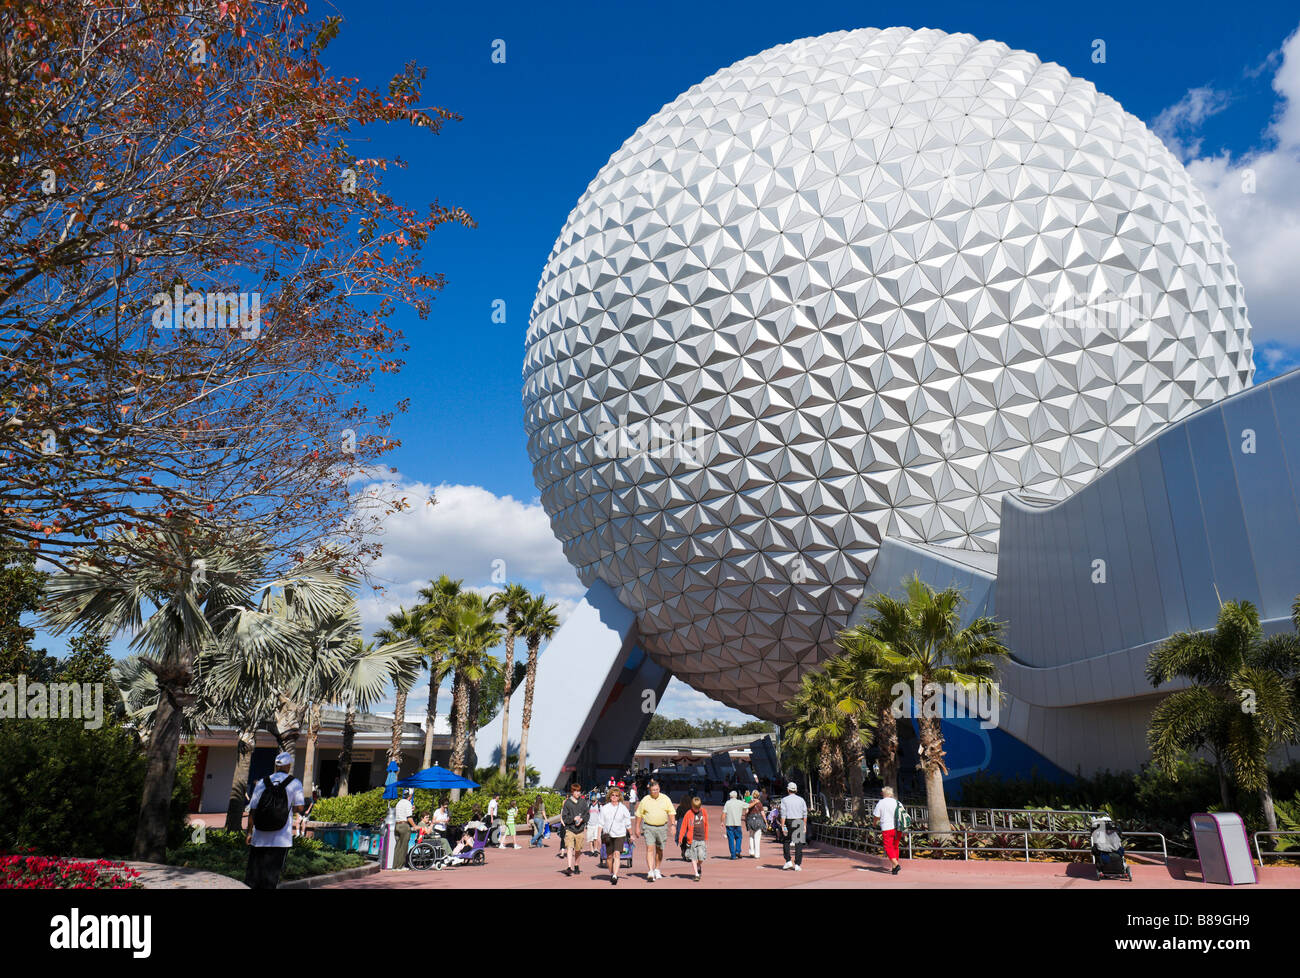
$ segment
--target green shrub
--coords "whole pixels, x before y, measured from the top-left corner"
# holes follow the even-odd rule
[[[389,804],[382,798],[384,788],[377,788],[370,791],[345,796],[320,799],[312,808],[311,820],[325,822],[355,823],[367,825],[383,821]]]
[[[203,843],[188,842],[167,852],[167,864],[210,871],[241,881],[245,880],[248,856],[248,847],[244,833],[213,829],[208,829]],[[287,855],[281,880],[291,880],[309,877],[365,865],[368,860],[358,853],[347,853],[336,850],[315,839],[297,837]]]
[[[32,849],[41,854],[98,857],[130,853],[133,842],[144,777],[145,757],[133,733],[113,725],[89,731],[77,720],[12,720],[0,723],[0,850]]]
[[[144,781],[145,753],[134,732],[124,728],[120,699],[111,675],[112,661],[103,638],[79,634],[70,643],[71,653],[65,659],[15,653],[7,662],[27,662],[29,679],[49,682],[104,683],[103,726],[87,730],[82,720],[11,719],[0,722],[0,850],[32,850],[39,854],[100,858],[128,854],[132,848]],[[184,838],[198,748],[186,748],[179,756],[169,815],[168,844],[179,844]]]
[[[1078,777],[1068,783],[1054,782],[1032,773],[1027,777],[1005,778],[981,773],[962,779],[959,805],[971,807],[1081,809],[1105,811],[1119,821],[1125,831],[1157,831],[1163,833],[1176,852],[1191,851],[1190,814],[1222,809],[1218,777],[1213,765],[1206,760],[1183,758],[1170,774],[1152,765],[1145,765],[1136,772],[1101,772],[1091,777]],[[1251,833],[1266,828],[1258,795],[1237,793],[1229,786],[1230,809],[1242,814]],[[1294,764],[1269,775],[1275,798],[1283,798],[1300,788],[1300,765]],[[1141,839],[1142,847],[1153,840]]]
[[[192,744],[181,746],[178,758],[170,807],[170,819],[168,829],[167,846],[176,846],[182,844],[188,835],[187,819],[193,792],[193,781],[197,768],[199,753],[199,746]]]
[[[389,803],[383,799],[383,787],[363,793],[339,797],[322,799],[316,803],[311,816],[314,821],[350,823],[371,825],[385,820]],[[555,792],[530,789],[521,794],[502,794],[499,804],[499,813],[502,819],[512,803],[519,808],[518,823],[523,824],[528,809],[538,794],[543,797],[548,815],[558,815],[563,803],[563,796]],[[484,813],[492,794],[480,790],[466,794],[449,808],[452,824],[463,824],[470,820],[475,807]],[[418,818],[437,807],[438,798],[447,796],[450,792],[433,792],[420,789],[415,793],[414,806]]]
[[[1137,772],[1101,772],[1091,777],[1079,777],[1068,783],[1055,782],[1031,773],[1028,777],[1002,778],[995,775],[977,774],[962,780],[959,804],[970,807],[1080,809],[1106,811],[1118,819],[1186,822],[1191,813],[1219,805],[1218,779],[1212,765],[1202,760],[1179,761],[1173,775],[1146,764]]]

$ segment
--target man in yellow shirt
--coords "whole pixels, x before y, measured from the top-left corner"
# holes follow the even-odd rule
[[[648,785],[649,793],[640,800],[635,811],[636,824],[633,834],[639,838],[643,835],[645,840],[648,884],[663,876],[658,868],[662,861],[664,847],[668,838],[675,834],[676,811],[667,795],[661,794],[659,782],[652,780]]]

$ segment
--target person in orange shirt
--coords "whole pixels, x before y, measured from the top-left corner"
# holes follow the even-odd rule
[[[701,879],[703,864],[707,856],[708,820],[702,808],[702,803],[700,797],[692,797],[690,807],[684,814],[679,827],[678,839],[686,848],[688,858],[691,862],[695,872],[694,879],[698,883]]]

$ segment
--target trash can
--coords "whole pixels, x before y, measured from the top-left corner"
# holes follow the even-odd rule
[[[1243,818],[1237,813],[1198,813],[1191,816],[1191,824],[1204,882],[1231,885],[1257,883],[1258,879]]]

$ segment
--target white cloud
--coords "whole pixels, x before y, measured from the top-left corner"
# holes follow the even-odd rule
[[[362,486],[361,493],[408,499],[411,508],[384,518],[383,554],[371,568],[371,573],[386,589],[364,595],[359,602],[365,635],[382,626],[386,615],[403,604],[409,607],[418,601],[417,590],[442,573],[465,580],[465,586],[487,593],[497,588],[493,581],[494,561],[502,561],[506,579],[544,592],[556,603],[562,623],[586,592],[553,534],[547,516],[538,501],[523,502],[476,486],[400,482],[393,490],[391,477]],[[720,719],[738,723],[752,719],[673,678],[660,701],[658,713],[694,720]],[[421,721],[428,707],[427,678],[408,695],[407,718]],[[438,697],[439,714],[445,716],[450,707],[450,685],[445,683]],[[391,695],[380,708],[392,710]],[[426,505],[431,496],[437,504]]]
[[[1191,89],[1178,103],[1165,109],[1156,117],[1151,127],[1174,154],[1185,160],[1195,156],[1200,151],[1201,139],[1195,132],[1205,120],[1226,108],[1231,99],[1226,93],[1206,86]]]
[[[1294,313],[1300,305],[1300,279],[1295,270],[1296,255],[1300,255],[1300,30],[1284,41],[1271,84],[1279,99],[1272,123],[1264,133],[1262,146],[1235,158],[1228,153],[1190,160],[1186,168],[1204,192],[1223,230],[1245,290],[1246,301],[1256,345],[1300,343],[1300,318]],[[1199,110],[1192,104],[1168,118],[1190,120],[1198,111],[1209,112],[1205,100]],[[1153,126],[1159,132],[1160,119],[1177,110],[1177,106],[1162,113]],[[1184,126],[1180,138],[1187,138]]]
[[[363,634],[369,636],[385,624],[386,615],[402,606],[410,607],[419,602],[418,590],[443,573],[464,580],[465,587],[486,594],[500,589],[493,576],[521,583],[555,603],[562,623],[586,592],[552,532],[545,512],[537,501],[524,502],[474,486],[394,480],[393,472],[376,470],[364,485],[358,485],[359,505],[365,505],[366,498],[406,499],[410,508],[383,517],[382,556],[369,567],[370,575],[384,590],[363,591],[359,601]],[[405,715],[409,721],[423,722],[428,702],[427,675],[409,693]],[[450,682],[444,682],[438,694],[439,723],[451,708]],[[376,709],[391,711],[395,702],[391,694]],[[524,650],[516,646],[516,657]]]
[[[715,719],[736,723],[740,723],[757,718],[734,709],[696,690],[674,677],[670,681],[658,703],[656,713],[662,716],[698,721]]]
[[[523,583],[535,592],[541,591],[557,604],[562,622],[585,591],[552,532],[548,519],[539,502],[524,502],[475,486],[402,482],[394,489],[386,482],[374,482],[358,490],[362,496],[406,497],[410,508],[385,517],[382,536],[383,554],[370,568],[371,576],[385,588],[363,596],[359,603],[366,635],[381,627],[387,614],[404,604],[409,607],[418,601],[417,591],[442,573],[464,580],[466,586],[485,593],[496,589],[500,580]]]

